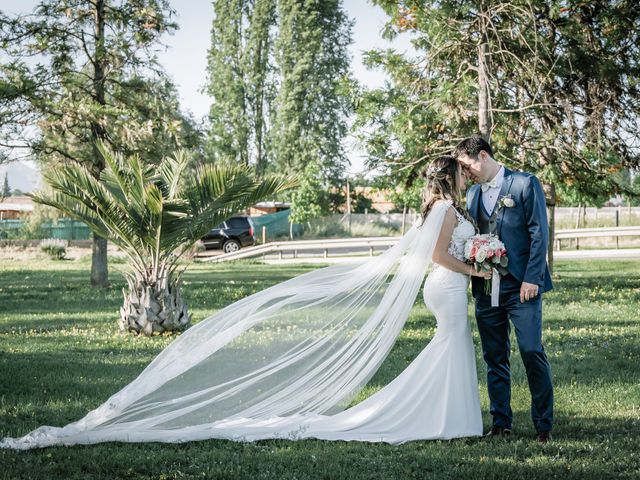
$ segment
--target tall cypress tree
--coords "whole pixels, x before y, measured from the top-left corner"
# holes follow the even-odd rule
[[[346,120],[349,109],[348,95],[343,87],[348,74],[349,62],[347,47],[351,40],[351,25],[339,0],[253,0],[216,0],[214,4],[215,16],[212,27],[212,44],[209,54],[209,93],[212,98],[209,139],[207,149],[212,160],[254,164],[259,174],[269,171],[290,171],[315,175],[312,184],[324,187],[341,184],[347,160],[341,143],[347,131]],[[319,202],[323,202],[320,189],[316,188]],[[316,168],[306,168],[311,161]]]
[[[209,116],[210,128],[206,151],[211,160],[247,164],[256,164],[259,172],[264,172],[266,160],[265,132],[268,127],[267,123],[270,92],[274,85],[269,85],[270,55],[272,48],[272,27],[275,20],[275,6],[273,0],[215,0],[214,5],[215,18],[212,25],[211,38],[212,42],[208,57],[208,93],[213,98]]]
[[[243,0],[215,0],[214,5],[215,17],[213,21],[211,36],[212,46],[209,52],[208,64],[209,84],[208,92],[213,99],[209,117],[210,126],[207,151],[215,162],[223,159],[227,161],[248,164],[248,121],[246,101],[246,89],[243,64],[244,42],[243,34],[247,1]]]
[[[251,140],[250,157],[255,164],[258,175],[263,175],[267,168],[269,155],[267,144],[269,124],[269,118],[275,94],[276,80],[276,72],[273,62],[274,24],[276,20],[276,10],[274,0],[255,0],[250,16],[247,37],[247,46],[244,64],[246,73],[247,95],[247,110],[251,128]]]
[[[9,174],[5,173],[4,178],[2,190],[0,192],[0,199],[3,199],[10,196],[11,195],[11,191],[10,186],[8,180],[8,175]]]
[[[351,24],[341,6],[341,0],[278,0],[279,24],[278,38],[276,42],[276,58],[279,70],[280,84],[276,101],[274,124],[271,137],[277,168],[303,172],[308,162],[316,162],[325,183],[337,185],[342,181],[347,160],[341,143],[346,133],[346,118],[349,108],[347,97],[341,89],[342,83],[348,74],[349,62],[347,47],[351,41]]]

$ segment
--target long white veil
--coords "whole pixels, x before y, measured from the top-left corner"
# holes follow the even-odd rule
[[[331,266],[300,275],[231,304],[186,331],[161,352],[136,379],[83,418],[62,428],[43,426],[20,438],[4,438],[0,447],[19,449],[109,441],[154,441],[177,442],[216,437],[216,427],[234,419],[266,419],[313,414],[331,415],[346,409],[350,402],[376,371],[391,349],[409,314],[428,268],[448,205],[439,201],[422,225],[421,217],[395,245],[380,255],[356,263]]]

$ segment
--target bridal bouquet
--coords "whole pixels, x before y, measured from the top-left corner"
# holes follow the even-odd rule
[[[502,276],[507,273],[508,258],[504,243],[494,234],[478,234],[469,238],[465,243],[464,254],[466,260],[478,271],[482,270],[489,271],[495,268]],[[491,280],[485,280],[485,294],[490,295],[492,292],[492,284]]]

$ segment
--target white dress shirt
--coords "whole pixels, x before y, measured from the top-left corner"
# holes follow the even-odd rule
[[[504,167],[501,165],[499,170],[493,179],[486,183],[492,183],[492,186],[482,192],[482,199],[484,207],[489,214],[491,215],[498,199],[499,194],[501,189],[504,177]]]

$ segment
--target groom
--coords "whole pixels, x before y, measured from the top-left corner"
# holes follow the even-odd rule
[[[505,245],[508,258],[508,273],[500,279],[499,306],[491,307],[491,297],[485,294],[481,278],[472,276],[472,291],[475,298],[476,316],[487,372],[488,388],[493,426],[486,436],[490,438],[509,435],[512,427],[510,372],[510,321],[514,326],[519,349],[525,367],[532,399],[531,406],[532,419],[537,432],[537,440],[544,443],[550,441],[553,416],[553,391],[550,368],[542,343],[542,293],[553,288],[546,260],[548,229],[544,194],[538,179],[533,174],[511,171],[495,161],[491,147],[483,138],[476,136],[464,140],[456,147],[454,154],[463,169],[477,183],[467,191],[467,207],[482,234],[495,233]]]

